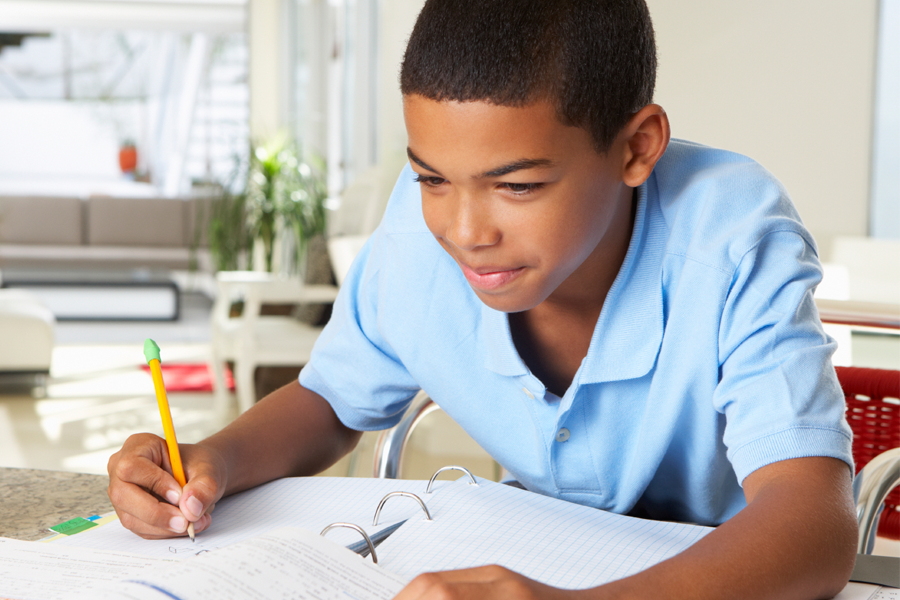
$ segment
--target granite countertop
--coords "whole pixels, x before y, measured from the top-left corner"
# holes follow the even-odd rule
[[[28,540],[38,540],[52,534],[48,528],[75,517],[86,517],[111,512],[113,508],[106,493],[108,476],[28,469],[0,468],[0,537]]]

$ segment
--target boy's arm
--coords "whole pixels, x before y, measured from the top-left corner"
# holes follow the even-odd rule
[[[686,551],[646,572],[613,585],[624,594],[611,597],[648,597],[647,591],[658,584],[673,592],[669,597],[714,598],[830,598],[844,587],[854,566],[858,529],[852,500],[851,475],[848,466],[839,460],[822,456],[782,461],[760,468],[745,479],[743,484],[748,506]]]
[[[210,525],[209,513],[221,497],[285,476],[312,475],[327,468],[352,449],[362,435],[341,423],[325,399],[294,381],[266,397],[220,432],[197,444],[179,445],[188,481],[183,491],[171,475],[165,441],[152,434],[133,435],[125,443],[122,449],[110,458],[108,469],[110,477],[109,496],[124,526],[145,538],[171,537],[186,532],[187,520],[194,521],[197,533]]]
[[[199,444],[216,450],[228,465],[228,480],[224,495],[229,495],[281,477],[311,475],[318,473],[331,466],[355,447],[363,433],[348,428],[338,419],[331,406],[323,397],[294,381],[267,396],[223,430]]]
[[[636,575],[590,590],[566,591],[544,586],[499,567],[488,567],[424,575],[417,578],[398,596],[399,600],[435,598],[480,598],[497,597],[540,598],[653,599],[663,597],[670,599],[805,599],[830,598],[844,587],[853,568],[856,554],[857,525],[852,501],[851,480],[848,466],[840,460],[823,457],[812,457],[788,460],[768,465],[752,473],[743,483],[749,506],[684,552]]]

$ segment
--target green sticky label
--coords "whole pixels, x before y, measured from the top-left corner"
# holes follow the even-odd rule
[[[95,522],[79,517],[75,518],[60,524],[50,527],[50,530],[62,535],[72,535],[97,526]]]

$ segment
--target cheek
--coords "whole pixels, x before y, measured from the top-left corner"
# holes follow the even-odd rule
[[[536,239],[540,239],[547,258],[552,257],[556,267],[567,273],[573,271],[591,254],[607,233],[612,219],[613,212],[607,203],[595,197],[581,202],[561,202],[557,205],[560,210],[544,216],[543,223]]]
[[[422,205],[422,210],[424,219],[427,227],[432,234],[436,237],[442,238],[445,234],[447,221],[446,217],[445,210],[442,210],[441,204],[433,199],[427,198],[423,192]]]

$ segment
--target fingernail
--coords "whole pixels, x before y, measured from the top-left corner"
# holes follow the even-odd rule
[[[185,518],[180,516],[176,516],[171,519],[169,525],[172,530],[178,533],[185,531],[187,526],[187,522]]]
[[[172,490],[166,492],[165,496],[169,503],[175,505],[179,503],[181,495],[178,491]]]
[[[191,496],[186,502],[186,507],[193,517],[198,518],[201,516],[203,509],[202,503],[195,497]]]

